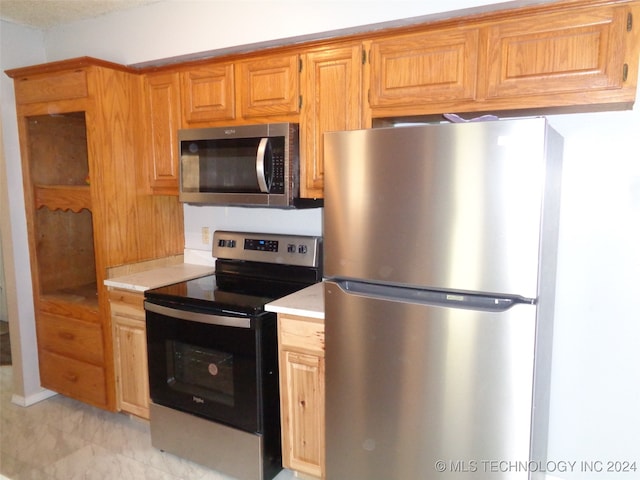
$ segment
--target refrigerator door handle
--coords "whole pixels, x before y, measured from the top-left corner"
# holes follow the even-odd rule
[[[453,308],[462,308],[486,311],[505,311],[517,304],[535,304],[536,300],[518,296],[472,294],[463,292],[443,291],[383,285],[347,280],[334,282],[344,291],[352,294],[404,302]]]

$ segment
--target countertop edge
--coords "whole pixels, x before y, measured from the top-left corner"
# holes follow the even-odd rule
[[[265,305],[265,310],[270,312],[279,313],[324,320],[324,289],[323,282],[320,282],[276,300]]]
[[[214,267],[205,265],[185,263],[151,269],[123,276],[110,278],[104,280],[104,285],[109,287],[141,292],[151,289],[213,274],[215,271]]]

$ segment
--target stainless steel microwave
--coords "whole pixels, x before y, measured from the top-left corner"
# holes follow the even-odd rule
[[[299,194],[299,129],[296,123],[278,123],[227,127],[178,130],[180,154],[180,200],[187,203],[222,205],[292,207]]]

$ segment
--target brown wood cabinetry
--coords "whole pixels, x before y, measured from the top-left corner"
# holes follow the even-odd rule
[[[145,94],[147,118],[149,122],[149,140],[148,163],[145,173],[148,177],[149,186],[154,194],[178,195],[179,157],[177,136],[181,118],[179,73],[168,73],[150,74],[145,77]]]
[[[436,29],[410,35],[403,35],[380,39],[372,42],[370,50],[371,78],[369,101],[371,107],[395,107],[410,106],[414,108],[431,104],[435,102],[469,100],[475,99],[478,58],[479,28],[464,28]]]
[[[181,79],[182,125],[187,128],[275,121],[300,122],[301,198],[323,198],[323,135],[326,131],[364,128],[390,120],[455,113],[469,115],[523,111],[527,114],[551,112],[591,111],[631,108],[636,96],[640,42],[640,5],[639,1],[573,0],[548,3],[448,19],[332,39],[203,61],[174,67]],[[177,192],[177,159],[166,158],[153,167],[152,181],[159,182],[156,173],[166,171],[165,181]],[[164,143],[164,152],[175,151],[161,128],[152,135],[155,141]]]
[[[523,110],[544,113],[544,109],[554,108],[558,111],[589,111],[630,108],[635,99],[637,85],[639,28],[633,23],[633,12],[639,12],[638,2],[609,3],[586,2],[561,2],[498,12],[466,18],[440,22],[433,25],[427,24],[411,34],[382,36],[371,43],[369,100],[372,118],[414,116],[447,113],[500,112]]]
[[[239,74],[239,105],[242,118],[266,117],[295,115],[299,113],[300,80],[299,69],[299,54],[282,54],[278,55],[268,54],[238,62],[237,66]]]
[[[233,63],[225,62],[223,63],[214,63],[180,72],[181,84],[181,95],[183,107],[183,124],[187,126],[200,122],[230,121],[236,118],[235,99],[235,86],[234,67]]]
[[[526,16],[498,22],[487,27],[486,54],[486,98],[489,102],[494,99],[499,100],[501,108],[521,108],[529,106],[557,106],[583,103],[586,96],[591,96],[590,102],[601,102],[634,101],[636,81],[630,81],[637,70],[637,58],[626,58],[634,36],[631,32],[632,19],[628,6],[602,6],[597,8],[585,8],[567,12],[563,11]]]
[[[324,424],[325,412],[325,371],[324,348],[324,324],[322,320],[283,314],[278,314],[280,387],[281,403],[283,466],[297,472],[319,478],[324,478],[325,454],[325,429]]]
[[[107,267],[181,253],[183,248],[183,227],[182,208],[175,197],[157,197],[140,193],[138,163],[142,161],[147,144],[140,140],[144,133],[142,113],[143,85],[141,76],[123,67],[87,57],[12,70],[6,73],[14,79],[17,108],[39,353],[41,382],[44,387],[109,410],[116,408],[109,302],[106,288],[103,284]]]
[[[149,418],[149,401],[148,366],[146,342],[146,329],[143,293],[115,289],[110,292],[110,298],[114,347],[115,373],[117,404],[118,409],[138,416],[147,419]]]
[[[324,174],[323,158],[324,154],[323,134],[328,131],[361,129],[362,99],[362,46],[359,42],[353,44],[335,45],[306,53],[302,57],[302,108],[300,120],[300,137],[301,165],[300,180],[301,196],[305,198],[323,198]]]

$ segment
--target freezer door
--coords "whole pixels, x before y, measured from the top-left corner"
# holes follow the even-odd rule
[[[548,241],[545,261],[555,261],[553,235],[557,235],[557,227],[561,138],[547,126],[544,118],[520,120],[404,127],[329,133],[325,135],[324,275],[328,278],[366,279],[375,282],[422,286],[429,288],[514,294],[536,299],[543,234]]]
[[[536,306],[518,304],[503,312],[480,311],[429,305],[350,293],[334,282],[325,282],[326,398],[326,479],[406,480],[411,479],[433,480],[481,478],[485,480],[518,480],[527,478],[527,473],[501,462],[528,462],[531,430],[535,316]]]

